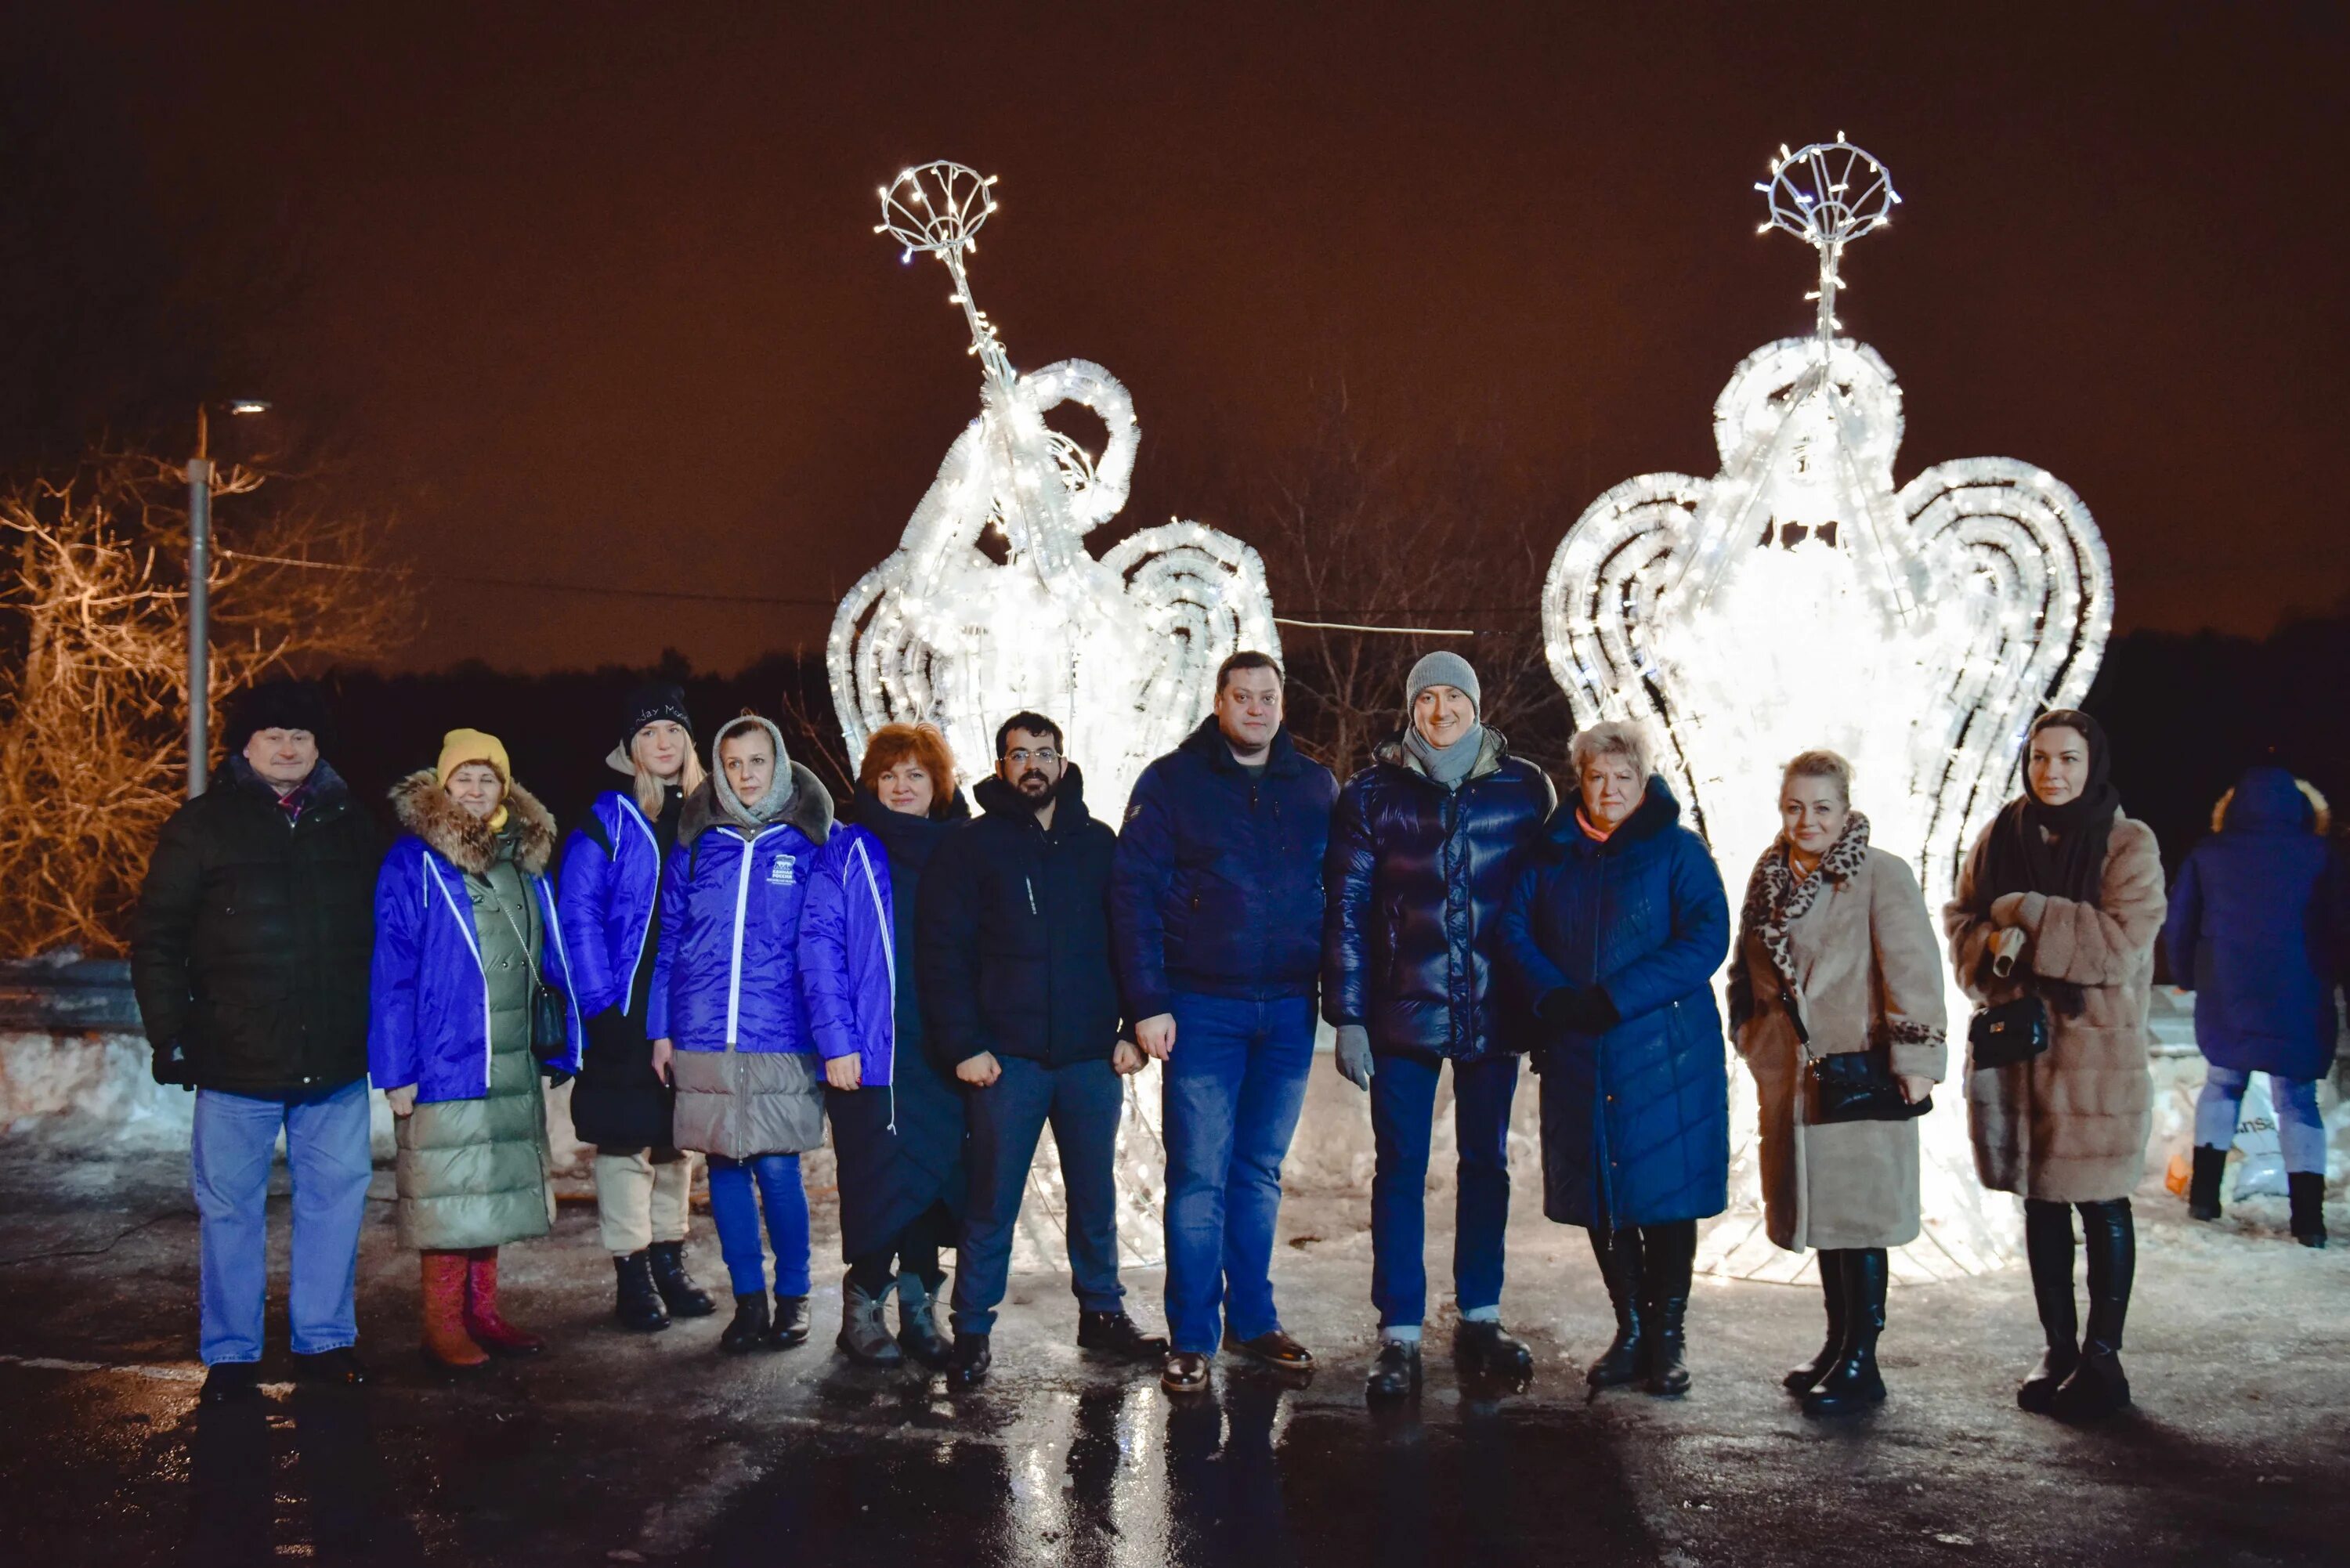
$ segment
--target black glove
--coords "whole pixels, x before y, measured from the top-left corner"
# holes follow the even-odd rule
[[[1622,1022],[1620,1013],[1603,987],[1593,985],[1575,991],[1562,1011],[1561,1023],[1570,1032],[1589,1035],[1605,1034]]]
[[[180,1086],[186,1091],[192,1091],[196,1085],[194,1068],[181,1040],[176,1037],[153,1047],[151,1064],[151,1075],[157,1085]]]
[[[1559,986],[1546,992],[1536,1001],[1534,1011],[1538,1022],[1555,1029],[1566,1028],[1568,1014],[1579,992],[1573,986]]]

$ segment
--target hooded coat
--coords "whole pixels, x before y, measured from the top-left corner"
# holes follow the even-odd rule
[[[554,1212],[540,1064],[531,1049],[533,967],[567,999],[572,1055],[561,1065],[576,1071],[579,1035],[546,869],[556,841],[553,818],[530,792],[510,783],[505,798],[509,824],[496,831],[456,805],[429,769],[404,778],[391,792],[395,816],[405,833],[388,856],[379,878],[370,1062],[378,1087],[415,1086],[416,1107],[396,1123],[396,1220],[402,1245],[436,1251],[491,1247],[548,1233]]]
[[[2006,893],[1979,909],[1985,860],[1999,818],[1978,838],[1961,870],[1954,898],[1944,909],[1944,928],[1958,981],[1979,1004],[1994,1005],[2023,996],[2044,978],[2081,987],[2083,1011],[2073,1016],[2052,1005],[2050,1048],[2033,1061],[1999,1068],[1969,1068],[1968,1108],[1978,1172],[1985,1187],[2037,1199],[2064,1202],[2106,1201],[2129,1197],[2143,1174],[2153,1104],[2147,1028],[2154,949],[2165,915],[2164,877],[2156,839],[2146,825],[2117,813],[2107,844],[2098,898],[2092,903],[2033,891]],[[2010,977],[1991,973],[1992,940],[2006,929],[2022,929],[2028,940]]]
[[[1526,847],[1538,839],[1557,799],[1542,768],[1509,754],[1503,736],[1486,726],[1479,758],[1456,790],[1439,784],[1399,740],[1377,747],[1372,763],[1347,781],[1333,814],[1325,867],[1326,910],[1323,942],[1324,1015],[1334,1025],[1359,1024],[1367,1030],[1374,1053],[1473,1063],[1526,1050],[1534,1042],[1528,999],[1506,985],[1502,963],[1502,914]]]
[[[1023,1058],[1055,1067],[1110,1057],[1123,1021],[1111,958],[1107,894],[1117,836],[1086,810],[1080,770],[1071,763],[1064,771],[1050,829],[1042,826],[1033,804],[998,776],[982,779],[972,792],[984,814],[948,835],[923,877],[919,916],[921,1006],[929,1049],[942,1071],[982,1053]]]
[[[817,856],[802,916],[799,940],[801,981],[811,1034],[823,1059],[858,1056],[861,1085],[854,1091],[826,1090],[837,1157],[842,1253],[850,1263],[891,1245],[912,1220],[941,1201],[959,1218],[963,1205],[963,1105],[959,1087],[924,1054],[916,972],[914,909],[923,871],[941,843],[968,814],[958,796],[945,818],[893,813],[862,790],[852,804],[857,825],[837,829]]]
[[[132,928],[130,974],[145,1032],[158,1048],[180,1042],[199,1087],[247,1096],[319,1093],[350,1083],[368,1071],[369,971],[373,935],[371,899],[383,839],[371,815],[353,802],[343,780],[322,760],[307,781],[304,809],[292,818],[241,755],[233,754],[210,791],[178,807],[165,824],[149,864]]]
[[[1562,806],[1515,881],[1502,928],[1505,951],[1526,992],[1537,1000],[1592,987],[1603,991],[1618,1022],[1601,1033],[1550,1027],[1540,1058],[1545,1215],[1556,1221],[1591,1227],[1645,1226],[1710,1217],[1726,1208],[1729,1157],[1726,1050],[1711,981],[1730,950],[1730,922],[1723,886],[1705,843],[1679,823],[1679,807],[1661,779],[1651,776],[1642,804],[1603,842],[1584,834],[1572,804]]]
[[[2345,937],[2344,868],[2324,836],[2314,806],[2283,768],[2256,767],[2244,774],[2225,804],[2214,834],[2189,852],[2172,891],[2163,934],[2172,981],[2194,992],[2197,1046],[2211,1064],[2238,1072],[2260,1071],[2303,1082],[2324,1076],[2334,1061],[2338,1023],[2334,997]]]
[[[667,847],[673,846],[681,819],[681,801],[673,786],[668,794],[672,805],[658,819],[647,819],[629,791],[608,791],[564,841],[556,908],[588,1040],[570,1106],[576,1133],[585,1142],[616,1149],[654,1148],[671,1146],[673,1092],[653,1071],[645,1022],[660,931],[658,896]]]
[[[712,738],[710,776],[687,801],[660,891],[661,927],[646,1024],[648,1035],[673,1042],[674,1147],[736,1159],[806,1151],[823,1140],[821,1079],[797,978],[799,922],[817,853],[833,832],[833,803],[818,779],[803,765],[788,763],[779,730],[766,720],[746,717],[723,725]],[[775,749],[776,774],[763,800],[744,804],[736,797],[718,760],[718,749],[733,732],[752,724],[764,727]]]
[[[1905,861],[1867,843],[1865,819],[1857,814],[1813,873],[1776,904],[1764,890],[1773,880],[1765,871],[1786,867],[1785,839],[1765,850],[1746,899],[1730,988],[1733,1040],[1754,1080],[1759,1100],[1761,1176],[1768,1234],[1788,1251],[1892,1248],[1915,1241],[1920,1230],[1919,1126],[1916,1120],[1812,1123],[1805,1068],[1808,1059],[1837,1053],[1883,1051],[1894,1074],[1941,1081],[1947,1067],[1946,1017],[1940,952],[1922,892]]]
[[[1110,902],[1122,990],[1130,1014],[1139,1020],[1169,1012],[1174,992],[1255,1000],[1313,996],[1317,987],[1326,900],[1323,873],[1336,784],[1329,771],[1298,753],[1285,727],[1276,732],[1258,777],[1239,764],[1212,713],[1176,750],[1149,764],[1135,786],[1118,837]]]

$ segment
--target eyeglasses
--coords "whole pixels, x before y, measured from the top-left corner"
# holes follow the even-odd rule
[[[1032,751],[1025,749],[1014,749],[1006,753],[1007,759],[1014,764],[1024,765],[1032,762],[1047,765],[1060,761],[1060,753],[1055,749],[1048,747]]]

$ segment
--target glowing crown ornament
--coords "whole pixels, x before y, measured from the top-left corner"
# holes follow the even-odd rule
[[[993,728],[1014,711],[1030,708],[1058,720],[1085,771],[1088,807],[1114,823],[1141,767],[1179,742],[1210,708],[1217,664],[1243,647],[1279,654],[1262,561],[1246,544],[1195,523],[1176,521],[1128,535],[1096,559],[1083,536],[1114,517],[1127,502],[1139,437],[1128,391],[1100,365],[1071,358],[1024,375],[1013,368],[995,326],[976,305],[966,261],[996,202],[995,178],[948,161],[906,171],[880,192],[883,222],[875,230],[945,265],[983,369],[981,413],[952,443],[935,481],[915,508],[897,551],[854,585],[838,609],[827,651],[830,680],[851,761],[861,755],[872,730],[888,722],[928,721],[942,728],[966,773],[985,768],[993,754]],[[1047,412],[1074,400],[1101,419],[1107,439],[1097,456],[1046,422]]]
[[[1711,480],[1662,472],[1631,479],[1597,498],[1562,540],[1544,588],[1545,651],[1580,725],[1617,718],[1645,721],[1660,743],[1659,768],[1708,837],[1735,906],[1755,859],[1778,831],[1776,798],[1783,763],[1805,748],[1832,747],[1852,761],[1875,844],[1910,861],[1938,911],[1967,847],[2012,791],[2026,728],[2043,707],[2075,705],[2092,680],[2111,625],[2112,587],[2105,547],[2081,500],[2046,472],[2006,458],[1974,458],[1935,465],[1896,491],[1892,466],[1902,431],[1901,393],[1887,363],[1869,347],[1836,335],[1845,247],[1887,224],[1898,200],[1882,163],[1839,137],[1780,156],[1762,184],[1773,227],[1798,235],[1820,253],[1814,333],[1763,347],[1735,368],[1713,410],[1721,472]],[[1926,1125],[1928,1236],[1907,1251],[1911,1272],[1973,1271],[2012,1255],[2011,1227],[1983,1208],[1966,1149],[1962,1113],[1949,1092]],[[1728,1260],[1763,1254],[1732,1243]],[[1966,1015],[1953,992],[1953,1033]]]

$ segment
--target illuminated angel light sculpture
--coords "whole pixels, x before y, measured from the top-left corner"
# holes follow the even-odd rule
[[[941,727],[963,763],[993,756],[993,727],[1011,712],[1029,708],[1059,720],[1084,767],[1089,809],[1114,823],[1140,769],[1178,742],[1209,710],[1217,664],[1243,647],[1279,654],[1262,561],[1251,546],[1210,527],[1180,520],[1137,532],[1095,558],[1083,536],[1116,516],[1127,500],[1139,437],[1128,389],[1099,364],[1070,358],[1023,375],[1013,368],[993,322],[976,306],[965,261],[995,202],[995,180],[949,161],[908,170],[882,192],[879,233],[945,264],[983,369],[981,413],[952,443],[934,483],[914,510],[898,550],[858,582],[839,606],[828,646],[829,678],[850,756],[860,755],[872,730],[888,722],[927,721]],[[1108,432],[1098,457],[1046,423],[1046,413],[1069,401],[1091,410]]]
[[[976,306],[965,260],[996,203],[995,178],[942,161],[906,171],[881,191],[882,223],[910,263],[918,251],[937,256],[948,270],[983,370],[981,412],[953,442],[894,552],[852,587],[837,610],[827,651],[830,683],[850,759],[861,756],[872,731],[889,722],[929,722],[941,728],[967,774],[989,765],[996,724],[1024,708],[1057,719],[1084,770],[1088,810],[1115,824],[1143,766],[1176,745],[1211,708],[1217,665],[1243,647],[1280,655],[1262,560],[1252,547],[1222,533],[1183,520],[1139,531],[1095,558],[1083,537],[1118,514],[1128,498],[1139,439],[1130,394],[1105,368],[1070,358],[1023,375],[1013,368],[993,322]],[[1155,1062],[1129,1079],[1118,1149],[1120,1241],[1129,1264],[1161,1262],[1164,1156]],[[1014,1258],[1021,1267],[1061,1267],[1066,1198],[1055,1149],[1044,1148],[1034,1166]],[[1092,410],[1107,432],[1097,457],[1045,421],[1047,413],[1070,401]]]
[[[1734,369],[1713,410],[1721,472],[1711,480],[1663,472],[1634,478],[1599,496],[1562,540],[1544,587],[1546,655],[1579,722],[1643,720],[1660,742],[1660,770],[1709,838],[1735,905],[1754,860],[1776,832],[1781,764],[1803,749],[1827,746],[1852,760],[1876,844],[1910,861],[1938,911],[1968,846],[2012,792],[2029,720],[2045,706],[2074,706],[2089,687],[2111,627],[2112,585],[2104,544],[2080,498],[2043,470],[2000,457],[1933,465],[1897,491],[1892,466],[1902,431],[1901,394],[1889,368],[1870,347],[1836,335],[1845,247],[1887,223],[1898,199],[1881,163],[1839,137],[1773,160],[1765,223],[1804,238],[1820,253],[1814,333],[1762,348]],[[1973,1272],[2013,1256],[2012,1216],[1985,1206],[1971,1168],[1959,1093],[1942,1092],[1924,1127],[1927,1232],[1901,1261],[1907,1274]],[[1709,1236],[1709,1263],[1734,1273],[1793,1273],[1791,1256],[1773,1253],[1755,1223],[1718,1225]],[[1750,1148],[1742,1153],[1731,1216],[1758,1200]],[[1968,1014],[1952,992],[1953,1035]]]

